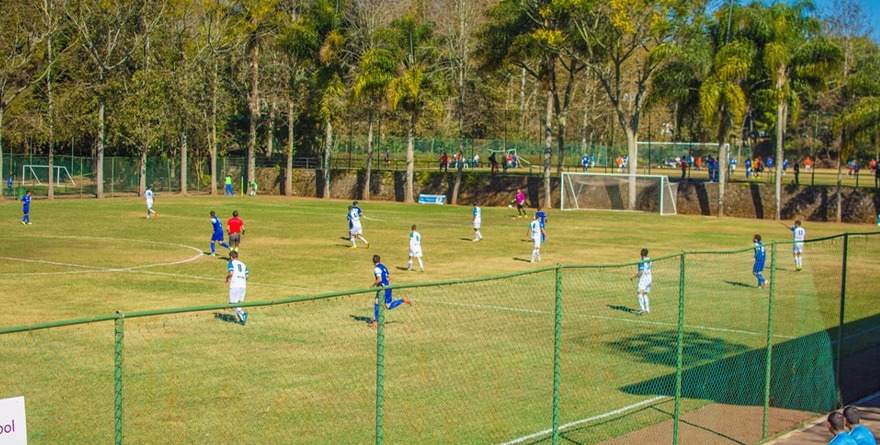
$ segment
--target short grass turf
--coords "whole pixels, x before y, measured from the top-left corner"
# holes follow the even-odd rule
[[[182,197],[158,195],[155,206],[160,217],[147,220],[141,199],[34,201],[31,226],[20,225],[20,204],[5,202],[0,205],[5,310],[0,313],[0,327],[102,315],[225,303],[226,249],[218,248],[219,258],[207,256],[211,230],[208,213],[214,209],[224,222],[237,209],[247,226],[240,253],[252,273],[246,301],[265,301],[366,287],[373,283],[371,255],[379,254],[391,271],[392,283],[414,283],[481,277],[564,264],[611,264],[637,261],[643,246],[656,258],[686,250],[730,250],[750,247],[752,235],[760,232],[766,241],[791,239],[779,222],[615,212],[550,212],[541,264],[530,264],[531,243],[525,240],[529,218],[519,220],[511,208],[483,208],[483,242],[472,242],[471,207],[362,202],[364,231],[371,248],[348,249],[346,213],[348,201],[256,197]],[[230,312],[223,309],[125,320],[125,435],[135,443],[358,443],[372,442],[375,429],[376,338],[365,322],[372,317],[372,294],[356,294],[323,300],[253,308],[247,327],[229,322]],[[556,271],[548,270],[507,279],[401,290],[415,301],[388,313],[385,371],[385,430],[387,443],[499,443],[549,429],[552,386]],[[572,440],[594,443],[669,418],[643,406],[609,417],[606,413],[647,401],[668,407],[677,333],[680,259],[675,257],[655,262],[651,316],[636,317],[634,266],[562,270],[562,349],[561,424],[597,419],[570,427]],[[695,254],[686,256],[684,321],[686,410],[715,402],[753,404],[762,393],[760,356],[766,342],[768,291],[755,289],[750,250],[732,254]],[[30,437],[47,443],[108,441],[113,435],[113,324],[106,322],[12,335],[4,337],[8,383],[4,396],[28,396]],[[813,338],[838,321],[842,241],[807,244],[804,272],[793,271],[789,244],[777,246],[776,297],[773,341],[782,352],[800,338]],[[863,335],[880,310],[869,287],[880,266],[877,237],[857,237],[850,241],[846,320],[852,348],[870,346],[877,337]],[[426,272],[406,272],[408,235],[414,223],[423,237]],[[872,231],[874,227],[806,222],[809,239],[846,232]],[[724,389],[735,372],[740,380],[758,379],[735,395]],[[795,409],[810,409],[810,395],[780,403]],[[228,428],[229,419],[241,419],[236,428]],[[830,348],[830,338],[817,342]]]

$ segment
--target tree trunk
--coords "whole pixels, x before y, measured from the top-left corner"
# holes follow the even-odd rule
[[[775,184],[774,191],[775,211],[774,215],[776,220],[779,220],[781,216],[781,200],[782,164],[784,153],[784,140],[787,118],[787,104],[785,98],[781,98],[777,104],[776,133],[776,143]],[[777,92],[781,92],[786,80],[784,67],[783,66],[776,86]]]
[[[408,121],[407,134],[406,172],[404,198],[405,203],[414,203],[413,175],[414,165],[414,135],[415,119],[414,112],[410,114]]]
[[[180,152],[180,195],[187,195],[187,166],[188,146],[186,126],[184,122],[181,125]]]
[[[147,162],[148,146],[145,145],[142,149],[139,154],[139,160],[138,164],[139,172],[139,196],[143,196],[146,189],[146,176]]]
[[[628,210],[636,210],[637,204],[637,185],[635,175],[637,174],[638,138],[637,129],[632,126],[628,125],[624,127],[627,145],[627,170],[628,174],[633,175],[628,182]]]
[[[366,167],[365,170],[364,184],[362,194],[362,199],[367,200],[371,199],[371,173],[373,153],[373,106],[372,102],[368,111],[368,124],[367,147]]]
[[[552,152],[552,127],[553,105],[553,93],[549,88],[547,91],[547,100],[545,112],[544,139],[543,180],[544,197],[542,206],[546,209],[550,209],[552,205],[550,172]]]
[[[218,89],[218,64],[215,54],[212,91],[211,126],[210,147],[211,157],[210,161],[211,177],[211,195],[215,197],[218,193],[217,186],[218,177],[217,166],[217,151],[218,147],[217,140],[217,111]]]
[[[557,175],[561,176],[564,167],[565,145],[565,129],[567,121],[567,109],[557,114],[557,143],[558,147],[557,168]]]
[[[273,156],[274,152],[274,124],[276,103],[274,99],[269,107],[268,126],[266,137],[266,156],[269,157]]]
[[[5,109],[2,99],[0,96],[0,176],[2,176],[3,170],[3,150],[2,137],[3,121],[3,117]],[[10,170],[10,176],[14,176]],[[1,179],[5,180],[5,176]]]
[[[333,132],[332,124],[329,119],[325,123],[325,142],[324,151],[323,170],[324,174],[323,195],[323,199],[329,199],[330,197],[331,155]]]
[[[725,142],[723,133],[719,138],[719,157],[717,165],[718,171],[718,181],[719,185],[718,200],[718,217],[724,217],[724,195],[727,176],[727,164],[730,156],[728,151],[729,147]]]
[[[837,170],[836,193],[836,222],[841,223],[842,221],[842,192],[841,188],[842,184],[842,168],[843,162],[841,154],[843,153],[844,142],[843,144],[844,137],[841,134],[840,148],[839,150]]]
[[[105,121],[105,101],[102,94],[99,98],[99,112],[98,116],[99,120],[99,131],[96,150],[95,178],[96,192],[96,198],[100,199],[104,197],[104,188],[103,184],[104,178],[103,168],[104,164],[104,143]]]
[[[251,88],[248,101],[250,117],[248,149],[247,158],[247,182],[255,181],[255,167],[257,131],[257,126],[260,112],[259,109],[259,47],[254,45],[252,57],[251,78]]]
[[[53,101],[51,77],[51,70],[53,59],[52,37],[50,33],[47,37],[47,60],[48,64],[46,76],[47,96],[48,144],[48,199],[53,201],[54,197],[55,176],[54,173],[54,137],[53,114]],[[49,15],[47,28],[51,29],[52,12],[48,3],[44,1],[44,8]]]
[[[294,147],[294,135],[295,137],[294,125],[295,121],[294,116],[294,102],[292,98],[288,101],[288,145],[287,149],[284,192],[285,196],[292,196],[292,186]]]

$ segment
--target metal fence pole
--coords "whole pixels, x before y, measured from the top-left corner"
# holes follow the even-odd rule
[[[770,392],[772,372],[772,340],[776,275],[776,244],[775,242],[771,244],[770,288],[769,290],[768,313],[767,340],[765,363],[764,400],[762,435],[762,439],[767,437],[769,422]]]
[[[377,361],[376,402],[376,445],[382,445],[384,442],[384,367],[385,343],[385,307],[384,302],[380,302],[380,297],[378,292],[375,300],[378,307],[377,332]]]
[[[846,285],[848,248],[848,242],[849,234],[844,232],[843,239],[844,241],[843,246],[842,261],[841,282],[838,331],[837,338],[837,352],[835,362],[835,370],[836,388],[838,388],[838,404],[842,403],[841,396],[839,389],[840,387],[841,378],[840,374],[841,368],[843,337],[843,330],[845,315]]]
[[[123,388],[124,328],[124,315],[121,311],[116,311],[117,317],[114,323],[115,327],[114,344],[115,342],[114,359],[114,406],[115,428],[115,445],[123,445],[123,407],[124,397]]]
[[[557,265],[556,269],[555,292],[555,327],[553,384],[552,421],[552,445],[559,445],[560,441],[559,432],[559,392],[561,381],[561,375],[560,371],[561,365],[562,322],[562,265]]]
[[[675,385],[673,437],[673,445],[678,445],[679,441],[679,432],[682,385],[683,363],[683,342],[685,287],[685,278],[686,254],[682,251],[680,259],[679,298],[679,302],[677,328],[677,341],[676,362]]]

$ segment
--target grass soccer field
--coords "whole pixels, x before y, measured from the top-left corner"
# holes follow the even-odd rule
[[[154,206],[160,216],[147,220],[141,199],[34,201],[31,212],[32,226],[20,225],[20,203],[0,203],[0,222],[6,236],[3,245],[5,310],[0,313],[0,327],[139,311],[226,303],[224,248],[209,257],[211,209],[224,221],[237,209],[246,226],[240,254],[250,271],[247,301],[267,301],[368,287],[373,281],[371,255],[380,254],[394,284],[463,279],[522,272],[558,264],[618,264],[638,261],[642,246],[655,258],[683,251],[746,249],[757,232],[766,242],[791,239],[779,222],[617,212],[550,212],[541,264],[529,264],[532,243],[525,241],[528,219],[516,219],[514,208],[483,208],[483,242],[472,242],[471,208],[362,201],[364,233],[371,248],[348,249],[346,211],[350,202],[272,197],[158,197]],[[334,298],[253,308],[247,327],[226,322],[230,311],[202,311],[126,320],[126,439],[137,443],[370,443],[375,430],[376,338],[365,322],[372,317],[372,293],[355,293]],[[385,434],[387,443],[505,443],[528,437],[548,428],[552,386],[556,271],[550,270],[491,280],[397,290],[414,301],[388,313]],[[650,316],[636,317],[635,266],[573,269],[563,271],[561,424],[570,425],[571,439],[589,444],[668,419],[678,311],[679,256],[655,261]],[[686,411],[713,403],[759,404],[763,389],[747,386],[764,368],[753,364],[767,340],[767,290],[755,290],[750,249],[734,254],[698,253],[687,257],[684,315]],[[113,434],[113,327],[107,322],[6,336],[4,352],[11,358],[2,367],[10,382],[2,397],[26,394],[34,422],[32,437],[43,443],[62,443],[74,436],[85,443],[106,442]],[[840,290],[840,242],[807,245],[804,273],[793,271],[789,244],[777,246],[776,311],[773,340],[783,354],[803,338],[821,334],[837,322],[839,301],[829,297]],[[880,267],[880,242],[862,238],[851,241],[847,312],[854,348],[876,345],[863,334],[880,311],[869,286]],[[413,223],[422,235],[426,272],[406,272],[408,234]],[[873,227],[805,222],[809,240],[844,232],[871,231]],[[729,389],[731,378],[714,378],[728,369],[738,369],[740,387]],[[787,399],[776,406],[807,410],[810,403]],[[225,429],[230,416],[243,415],[237,428]],[[164,436],[150,435],[160,427]]]

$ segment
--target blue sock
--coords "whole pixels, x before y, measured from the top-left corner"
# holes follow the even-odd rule
[[[374,321],[375,319],[378,323],[378,313],[379,309],[378,308],[378,304],[375,304],[374,302]]]
[[[221,242],[220,245],[225,248],[228,249],[231,247],[227,244],[223,242]]]
[[[211,243],[211,253],[214,254],[215,254],[215,243]]]
[[[390,305],[389,310],[391,310],[395,308],[404,302],[402,299],[391,302]]]

